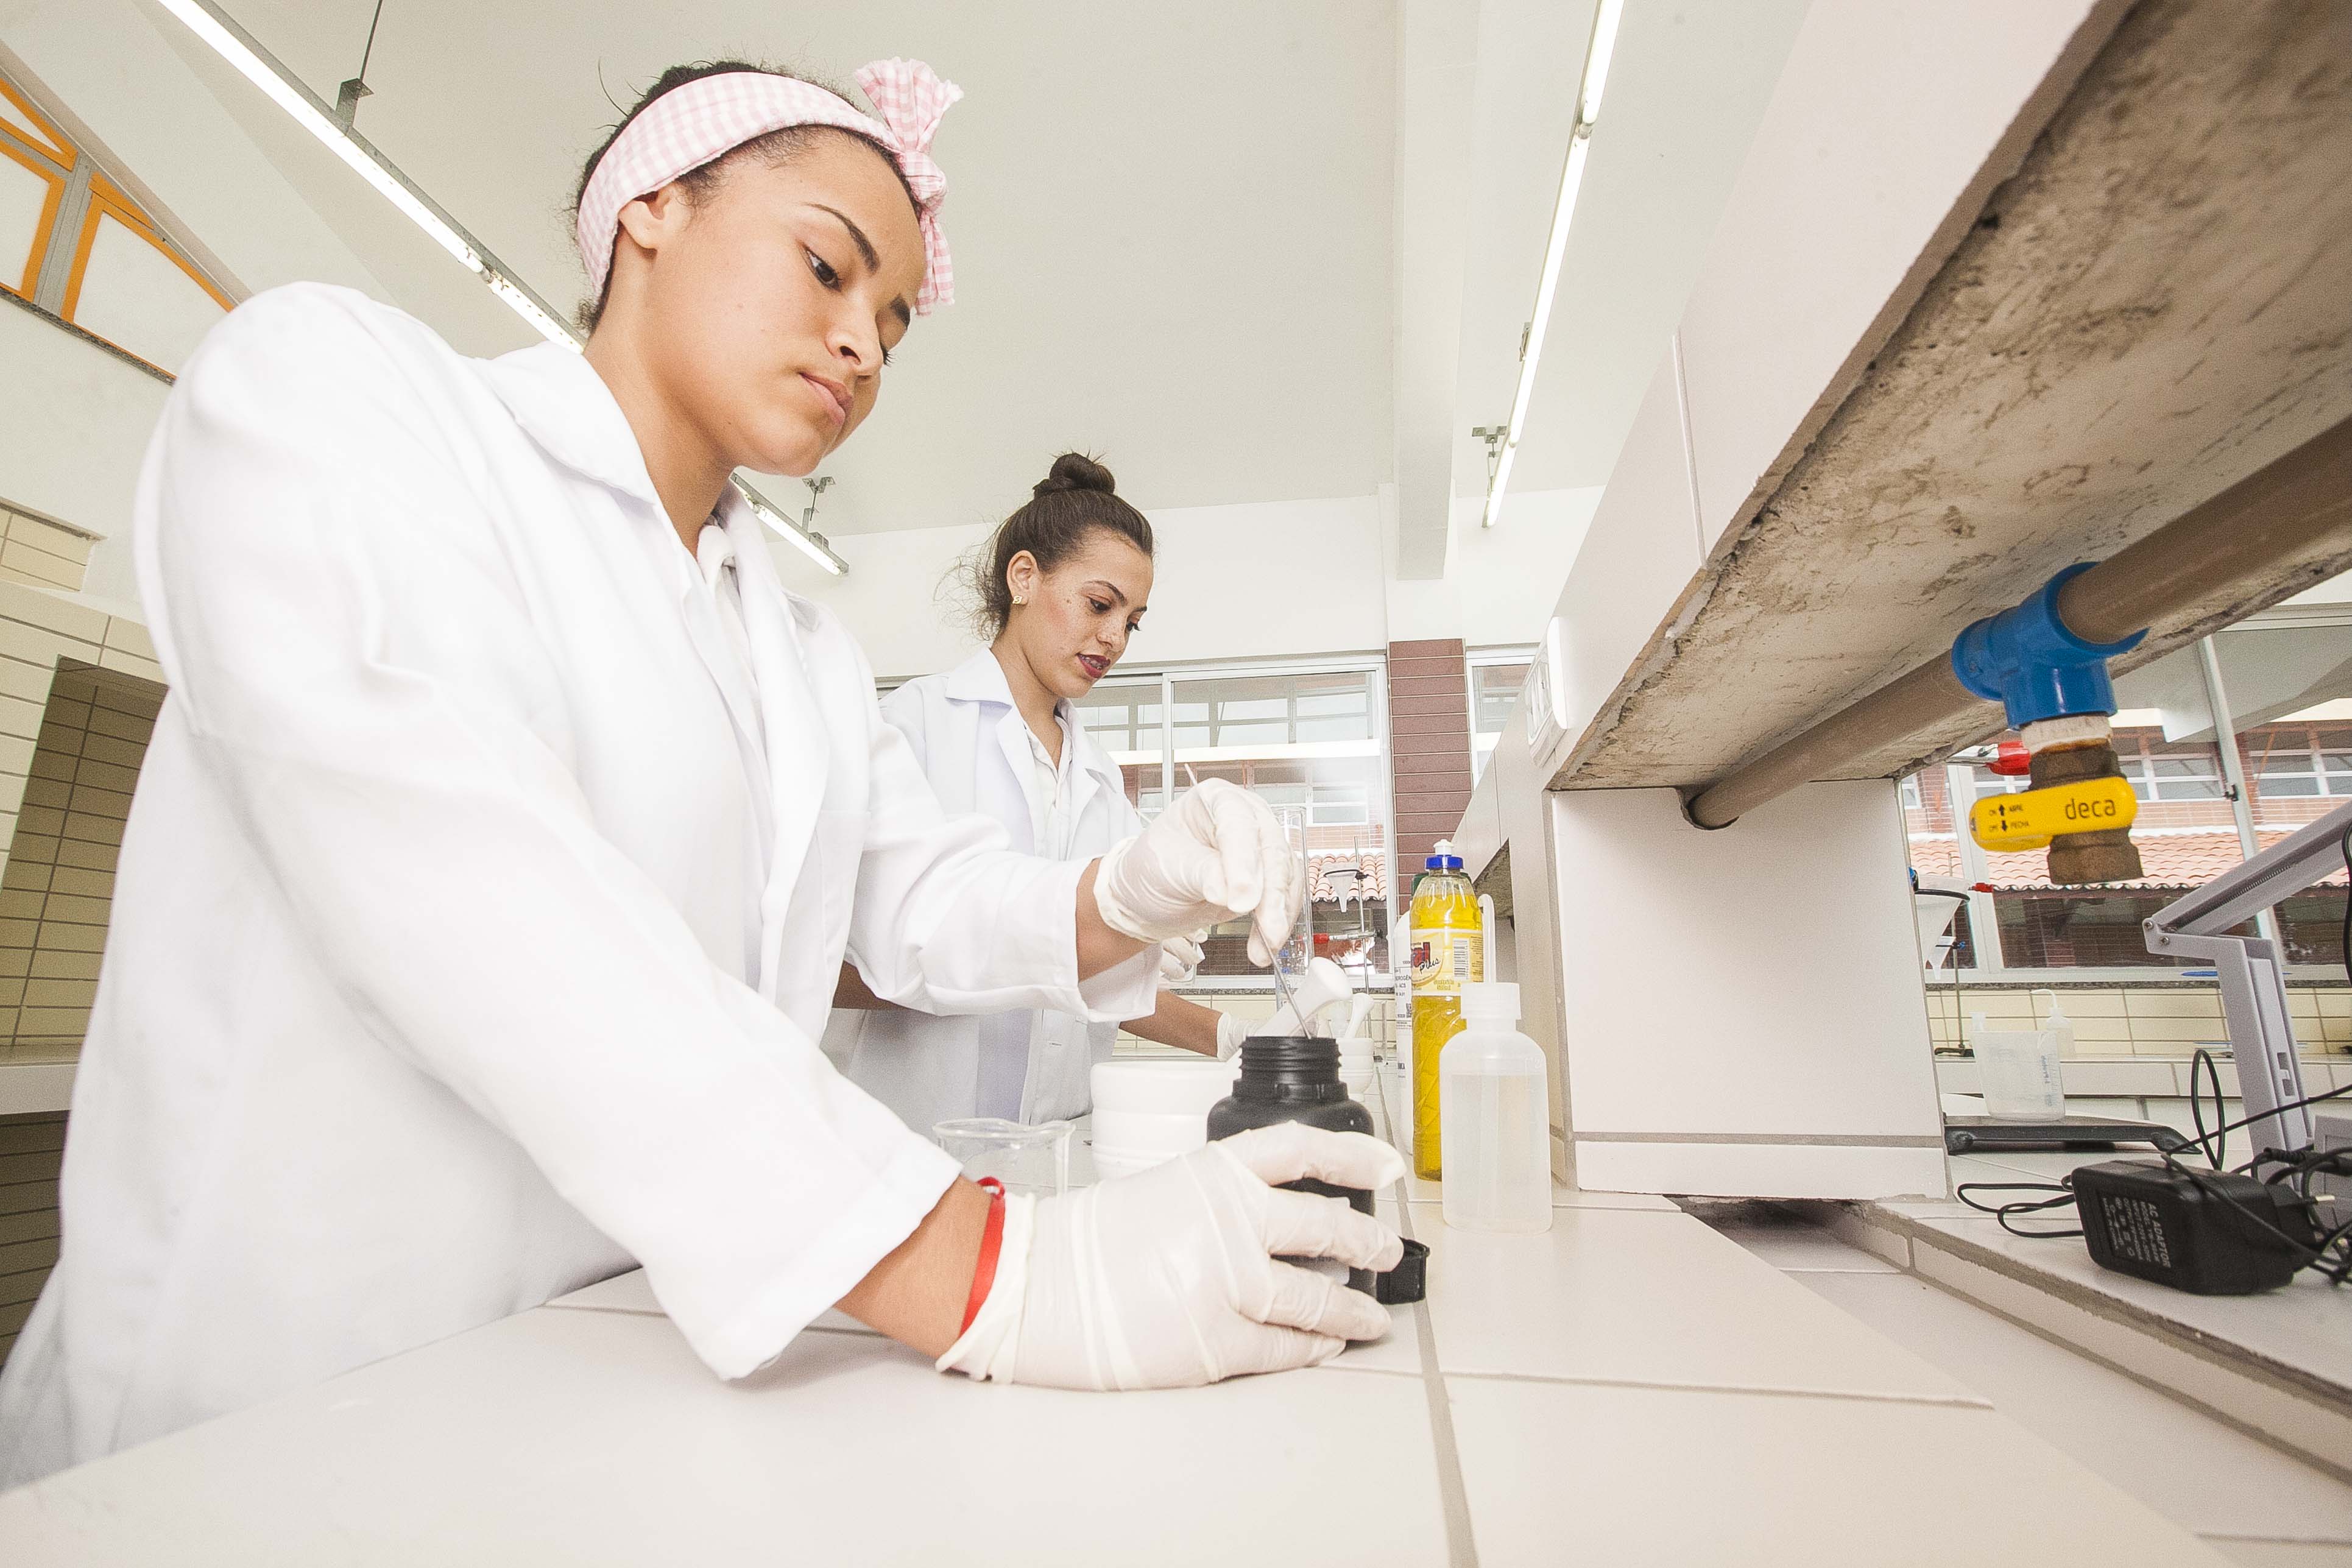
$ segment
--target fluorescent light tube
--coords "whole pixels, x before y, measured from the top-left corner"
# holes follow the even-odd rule
[[[1537,297],[1522,350],[1520,370],[1481,516],[1481,528],[1493,528],[1497,519],[1531,401],[1539,362],[1590,149],[1591,136],[1598,114],[1623,0],[1601,0],[1596,11],[1580,87],[1578,120],[1573,127],[1551,224]]]
[[[476,274],[501,301],[547,340],[579,351],[582,338],[570,325],[360,135],[334,117],[331,110],[239,26],[206,0],[158,0],[159,4],[388,200],[453,258]],[[750,485],[734,480],[762,521],[803,550],[820,567],[836,577],[846,573],[846,563],[772,509]]]
[[[1622,0],[1601,0],[1580,85],[1579,123],[1587,128],[1596,122],[1622,5]]]
[[[394,205],[447,253],[490,283],[494,292],[550,340],[578,343],[575,336],[542,304],[503,276],[503,270],[444,213],[352,132],[332,118],[331,111],[238,27],[202,0],[158,0],[161,5]]]
[[[777,512],[758,491],[739,478],[732,481],[761,521],[796,546],[820,568],[832,575],[839,576],[846,574],[847,566],[845,561],[798,526],[791,524]]]

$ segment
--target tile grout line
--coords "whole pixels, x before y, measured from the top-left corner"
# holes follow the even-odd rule
[[[1687,1384],[1640,1379],[1559,1374],[1457,1371],[1446,1375],[1467,1380],[1524,1383],[1580,1387],[1624,1388],[1678,1393],[1738,1394],[1771,1398],[1838,1401],[1872,1404],[1904,1405],[1992,1412],[1996,1407],[1984,1396],[1969,1394],[1946,1395],[1873,1393],[1865,1391],[1757,1386],[1707,1383]]]
[[[1444,1378],[1439,1367],[1424,1276],[1424,1298],[1412,1308],[1423,1384],[1429,1409],[1431,1432],[1450,1568],[1478,1568],[1474,1533]],[[1382,1121],[1391,1130],[1391,1147],[1395,1147],[1393,1132],[1396,1123],[1387,1103],[1385,1083],[1376,1067],[1373,1080],[1374,1092],[1381,1099]],[[1398,1226],[1401,1236],[1412,1240],[1412,1205],[1406,1191],[1399,1191]]]
[[[1432,1438],[1451,1568],[1477,1568],[1476,1552],[1444,1377],[1439,1369],[1429,1304],[1425,1297],[1412,1310],[1422,1365],[1422,1376],[1428,1402]],[[1400,1205],[1399,1233],[1413,1240],[1409,1204]]]
[[[2120,1375],[2155,1394],[2254,1440],[2274,1453],[2352,1485],[2352,1470],[2340,1469],[2322,1458],[2234,1415],[2042,1324],[2018,1315],[1959,1286],[1916,1268],[1916,1252],[1920,1246],[2030,1289],[2034,1282],[1990,1268],[1927,1237],[1895,1229],[1915,1259],[1902,1276],[1989,1313],[2065,1352]],[[2241,1364],[2210,1355],[2192,1342],[2184,1342],[2050,1292],[2053,1301],[2189,1355],[2224,1373],[2284,1393],[2289,1392]],[[1913,1225],[1907,1216],[1889,1216]]]
[[[1921,1246],[2109,1323],[2127,1329],[2216,1368],[2328,1408],[2340,1408],[2344,1402],[2344,1386],[2268,1354],[2230,1342],[2119,1295],[2112,1295],[1948,1230],[1928,1219],[1914,1217],[1874,1203],[1869,1206],[1886,1216],[1890,1227],[1907,1232],[1914,1249],[1913,1273],[1917,1273],[1916,1248]]]

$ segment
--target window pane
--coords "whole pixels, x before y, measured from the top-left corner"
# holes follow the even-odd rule
[[[2237,863],[2242,857],[2237,835],[2235,813],[2224,784],[2201,665],[2194,647],[2179,649],[2115,681],[2121,709],[2115,720],[2114,747],[2142,804],[2134,834],[2149,883],[2185,889]]]
[[[1318,950],[1344,963],[1360,977],[1385,973],[1389,890],[1388,758],[1379,732],[1374,679],[1369,670],[1181,678],[1175,680],[1177,794],[1217,777],[1255,791],[1270,804],[1306,809]],[[1202,973],[1213,976],[1264,978],[1246,960],[1247,922],[1234,921],[1212,931]]]
[[[2222,631],[2213,638],[2225,691],[2233,708],[2242,755],[2249,761],[2249,808],[2259,844],[2267,848],[2352,797],[2352,626],[2307,625]],[[2315,885],[2283,900],[2272,912],[2290,964],[2326,964],[2337,972],[2326,984],[2340,994],[2346,878],[2339,868]],[[2347,599],[2347,580],[2339,577],[2311,595]]]
[[[2141,922],[2180,896],[2180,889],[2131,890],[2084,889],[2021,890],[2007,896],[1996,895],[2004,962],[2013,967],[2139,967],[2178,969],[2179,961],[2148,952]]]
[[[1160,682],[1155,678],[1104,680],[1073,703],[1074,712],[1091,738],[1119,765],[1127,795],[1146,818],[1156,816],[1162,805],[1162,749]]]
[[[1371,741],[1376,737],[1369,676],[1361,671],[1290,675],[1252,675],[1178,680],[1177,721],[1181,728],[1179,748],[1260,749],[1308,742]]]
[[[1474,730],[1482,733],[1497,733],[1506,727],[1512,708],[1531,668],[1526,661],[1504,664],[1486,664],[1472,666],[1471,689]]]
[[[73,320],[75,324],[171,373],[177,374],[205,332],[223,318],[225,309],[164,251],[140,231],[121,220],[112,209],[100,206]]]

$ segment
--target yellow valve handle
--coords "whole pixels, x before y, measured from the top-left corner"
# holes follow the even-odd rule
[[[2012,852],[2042,848],[2057,835],[2128,827],[2136,818],[2137,803],[2128,780],[2109,776],[1978,800],[1969,810],[1969,829],[1977,844],[1989,850]]]

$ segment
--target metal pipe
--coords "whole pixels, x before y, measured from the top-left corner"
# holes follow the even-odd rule
[[[2067,583],[2059,594],[2058,608],[2068,628],[2090,642],[2114,641],[2161,623],[2221,585],[2250,578],[2333,534],[2352,532],[2352,419],[2347,419]]]
[[[2224,584],[2249,578],[2333,535],[2352,546],[2352,419],[2347,419],[2073,579],[2058,594],[2059,612],[2068,628],[2089,642],[2116,642],[2144,627],[2160,626]],[[1698,826],[1716,829],[1800,784],[1828,777],[1861,756],[1989,704],[1962,687],[1947,656],[1938,656],[1759,757],[1749,760],[1685,801],[1685,815]]]

